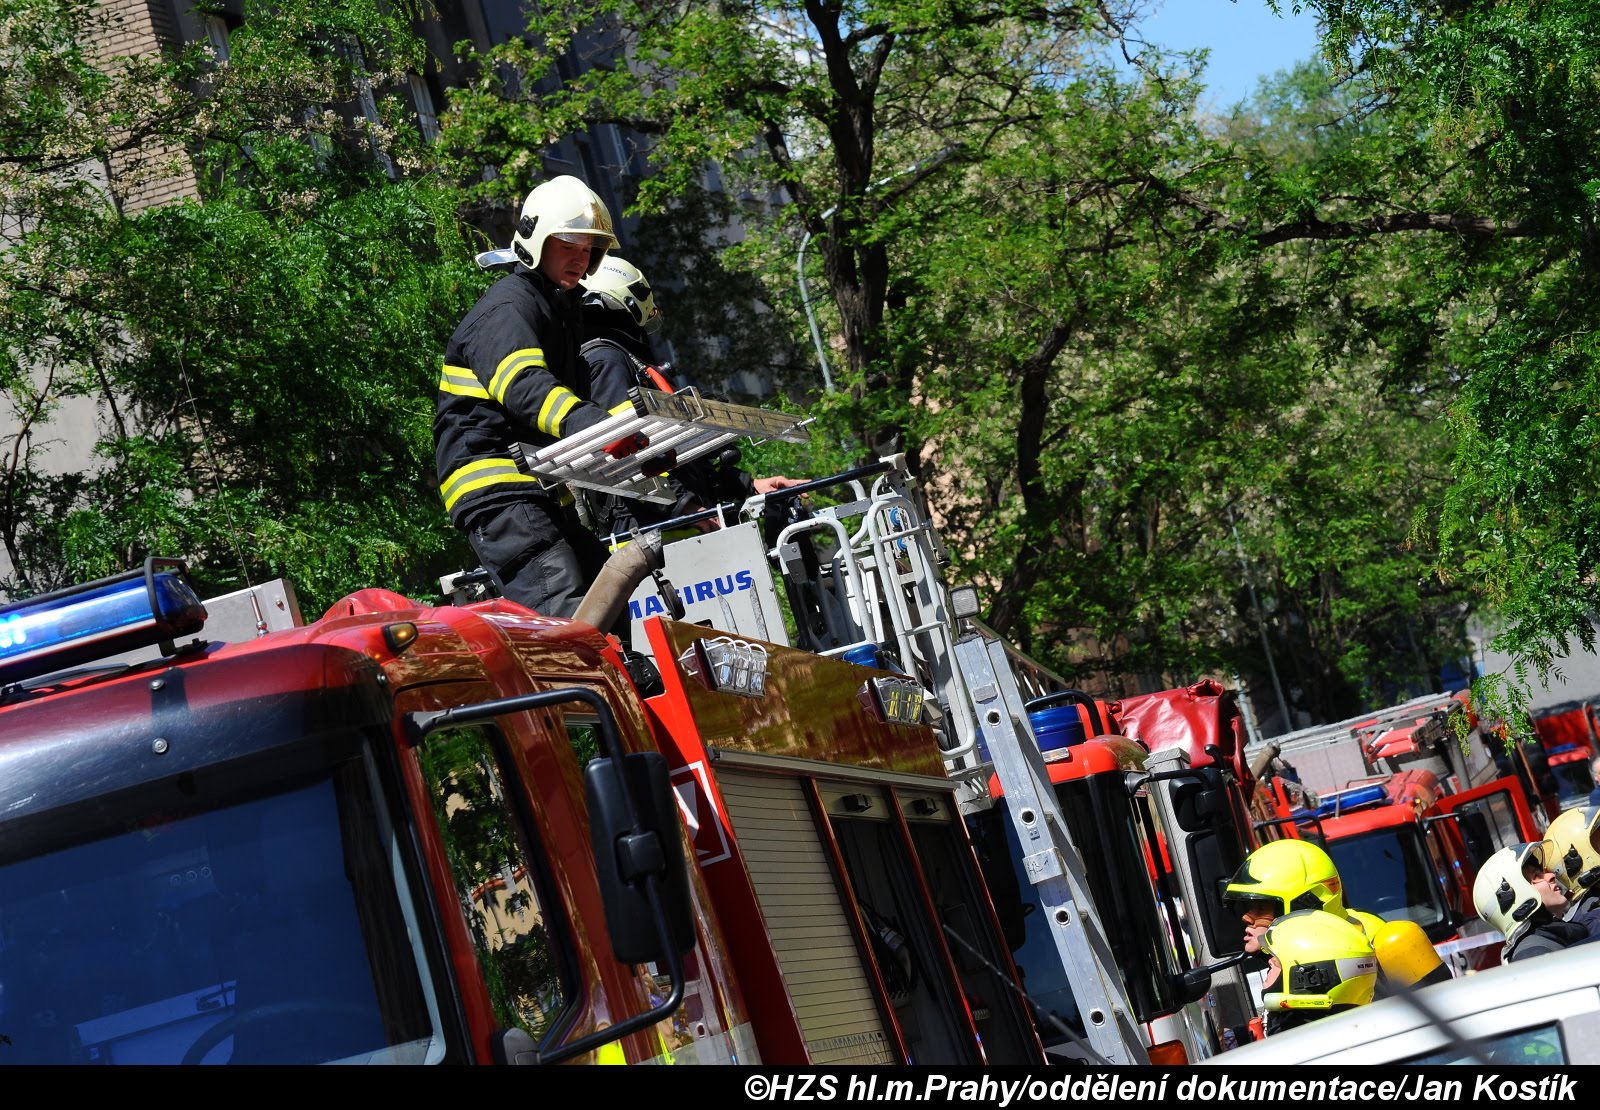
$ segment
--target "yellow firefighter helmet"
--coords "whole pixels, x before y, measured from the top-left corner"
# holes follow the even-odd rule
[[[1545,832],[1543,857],[1568,895],[1575,898],[1593,888],[1600,879],[1600,850],[1595,849],[1596,834],[1600,829],[1600,805],[1584,805],[1564,811],[1551,822]]]
[[[1339,875],[1331,857],[1321,848],[1305,840],[1285,839],[1270,842],[1250,853],[1227,885],[1224,896],[1225,901],[1243,903],[1262,901],[1276,903],[1279,916],[1306,909],[1323,910],[1344,919],[1346,914]]]
[[[1359,926],[1339,915],[1319,910],[1300,910],[1276,920],[1262,938],[1262,949],[1276,958],[1282,971],[1277,990],[1262,996],[1268,1010],[1328,1010],[1366,1004],[1372,1000],[1377,985],[1378,963],[1373,944]]]
[[[1381,971],[1386,982],[1409,986],[1424,986],[1451,979],[1452,975],[1421,926],[1409,919],[1384,923],[1376,932],[1368,930]]]

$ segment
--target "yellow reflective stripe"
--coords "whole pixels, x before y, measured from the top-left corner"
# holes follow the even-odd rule
[[[459,468],[450,474],[439,487],[447,511],[452,510],[454,506],[463,496],[494,484],[516,482],[532,482],[538,479],[520,472],[513,460],[506,458],[491,458],[474,461]]]
[[[460,367],[444,365],[439,383],[439,389],[444,392],[486,400],[490,395],[478,382],[471,370]]]
[[[548,435],[559,436],[562,422],[566,415],[579,404],[579,397],[564,387],[556,386],[549,393],[539,413],[537,423],[538,429]]]
[[[634,407],[633,402],[629,400],[624,401],[608,410],[608,415],[616,415],[627,412],[632,412]]]
[[[500,362],[489,384],[489,393],[497,402],[504,404],[505,396],[512,381],[521,371],[530,367],[545,367],[546,363],[541,349],[529,348],[513,352]]]

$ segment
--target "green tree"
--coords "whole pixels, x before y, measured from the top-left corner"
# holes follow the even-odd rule
[[[458,216],[461,194],[427,167],[426,151],[393,90],[423,59],[406,21],[414,12],[378,4],[253,6],[222,60],[200,45],[169,57],[92,58],[80,44],[104,38],[109,17],[97,4],[6,0],[0,16],[11,55],[0,90],[4,211],[12,244],[0,260],[1,385],[23,428],[6,453],[0,501],[0,535],[16,573],[8,590],[30,592],[126,568],[148,553],[185,555],[209,590],[236,587],[244,576],[290,575],[313,610],[351,589],[376,584],[415,590],[428,583],[455,543],[431,485],[431,397],[443,340],[486,279],[471,270],[472,243]],[[97,409],[97,462],[80,470],[51,474],[43,457],[52,413],[73,399]],[[135,212],[124,202],[141,184],[193,170],[192,198]]]
[[[818,399],[822,473],[859,453],[903,443],[927,481],[961,574],[992,585],[992,623],[1056,666],[1170,684],[1204,669],[1252,661],[1233,596],[1240,577],[1232,521],[1263,558],[1305,521],[1280,515],[1309,507],[1273,499],[1274,484],[1289,486],[1326,363],[1312,328],[1335,321],[1353,336],[1370,301],[1346,295],[1388,263],[1366,240],[1430,223],[1409,218],[1349,235],[1357,247],[1315,249],[1332,238],[1321,203],[1357,171],[1376,176],[1386,135],[1362,117],[1308,142],[1266,125],[1231,134],[1196,117],[1191,62],[1145,52],[1132,70],[1114,63],[1131,13],[1101,4],[683,4],[611,1],[542,5],[526,39],[497,51],[476,88],[455,100],[445,128],[455,147],[496,165],[488,190],[525,188],[526,150],[581,123],[616,122],[645,137],[653,169],[638,208],[663,213],[696,188],[712,159],[735,190],[778,202],[746,206],[744,246],[728,260],[764,274],[771,312],[805,342],[791,277],[799,245],[815,246],[825,330],[841,337],[844,392]],[[1357,667],[1359,629],[1402,591],[1392,579],[1416,570],[1403,530],[1418,502],[1405,495],[1383,497],[1376,471],[1358,492],[1316,506],[1397,520],[1363,550],[1345,547],[1312,574],[1302,553],[1274,582],[1285,628],[1316,606],[1291,604],[1302,587],[1339,594],[1343,636],[1318,636],[1307,664],[1315,671]],[[535,82],[548,52],[571,42],[588,44],[597,68],[552,90]],[[1299,121],[1350,108],[1308,74],[1284,96]],[[1412,607],[1430,642],[1458,637],[1458,605]],[[1397,381],[1380,407],[1392,423],[1437,418],[1413,405]],[[1367,383],[1371,350],[1350,355]],[[1392,638],[1374,637],[1363,652],[1387,651]],[[1387,568],[1364,580],[1366,556]]]
[[[1481,690],[1508,709],[1523,703],[1525,680],[1548,677],[1553,658],[1578,642],[1593,650],[1592,622],[1600,599],[1600,498],[1596,497],[1600,349],[1594,339],[1600,316],[1596,211],[1600,146],[1600,35],[1591,5],[1473,0],[1445,5],[1365,0],[1318,0],[1311,4],[1326,21],[1326,46],[1367,110],[1411,122],[1416,140],[1408,147],[1455,199],[1460,241],[1445,259],[1417,256],[1412,272],[1419,287],[1450,288],[1452,316],[1422,329],[1434,363],[1459,383],[1449,416],[1454,442],[1452,484],[1418,519],[1418,536],[1437,542],[1439,577],[1471,588],[1503,627],[1495,643],[1516,660],[1510,676],[1491,676]]]

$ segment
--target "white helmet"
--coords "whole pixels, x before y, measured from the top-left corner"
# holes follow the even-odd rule
[[[1473,901],[1480,918],[1501,932],[1509,946],[1532,926],[1531,917],[1544,904],[1540,893],[1523,874],[1527,862],[1536,862],[1544,868],[1543,843],[1529,842],[1500,849],[1488,858],[1480,869],[1474,883]]]
[[[660,312],[654,301],[652,288],[642,271],[626,260],[613,254],[605,257],[602,264],[579,283],[585,288],[584,303],[628,313],[637,325],[645,331],[652,333],[659,329],[661,322]]]
[[[587,271],[592,276],[609,250],[620,245],[614,234],[611,215],[602,199],[578,178],[565,174],[539,185],[529,193],[522,207],[512,246],[519,260],[532,269],[539,266],[546,237],[554,235],[570,241],[575,235],[593,240]]]

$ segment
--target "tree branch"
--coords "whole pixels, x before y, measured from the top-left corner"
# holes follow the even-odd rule
[[[1324,221],[1315,218],[1283,224],[1248,236],[1261,245],[1270,245],[1300,239],[1331,240],[1359,238],[1406,231],[1429,231],[1452,232],[1471,239],[1486,240],[1516,237],[1528,237],[1539,234],[1539,229],[1526,221],[1500,222],[1488,217],[1443,213],[1409,212],[1347,221]]]

